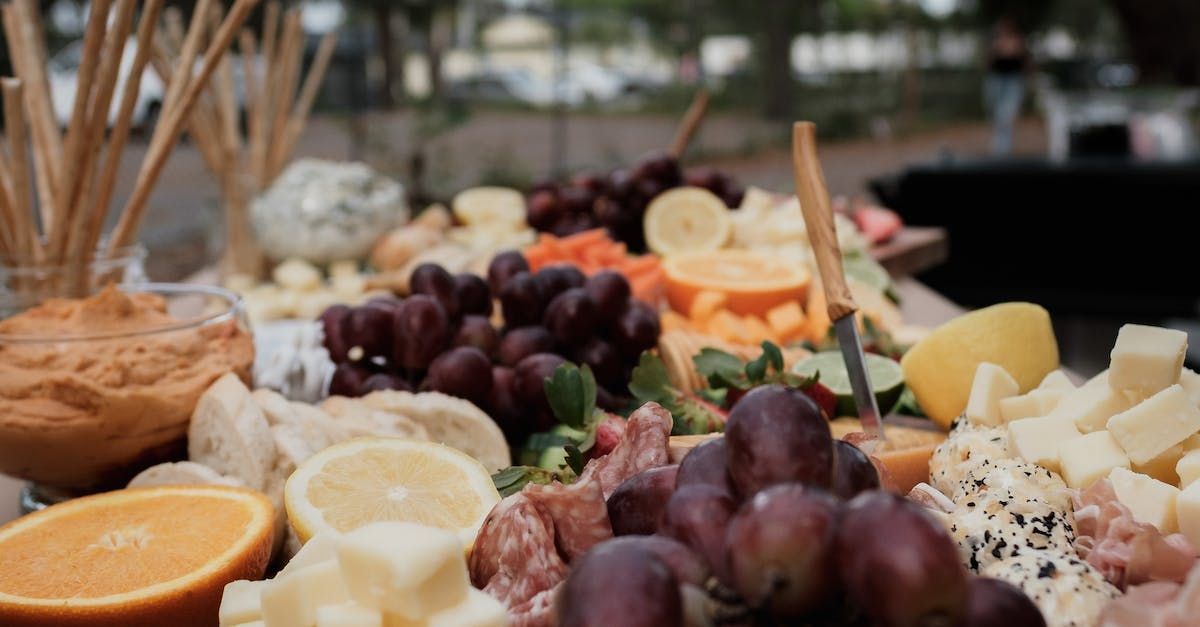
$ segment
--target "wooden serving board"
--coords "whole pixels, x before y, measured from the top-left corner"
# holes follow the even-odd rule
[[[938,227],[916,227],[906,226],[901,229],[892,240],[874,247],[870,250],[871,254],[894,278],[912,276],[941,264],[948,258],[949,249],[946,229]]]

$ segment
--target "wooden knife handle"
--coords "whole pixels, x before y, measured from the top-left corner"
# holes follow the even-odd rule
[[[796,191],[807,228],[807,232],[822,282],[827,301],[827,308],[830,319],[836,321],[859,310],[846,283],[827,187],[817,155],[816,142],[816,126],[811,122],[796,122],[793,127],[793,163]]]

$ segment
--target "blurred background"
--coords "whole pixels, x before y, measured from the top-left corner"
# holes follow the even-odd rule
[[[817,122],[830,191],[895,208],[908,224],[944,226],[949,232],[949,261],[917,277],[964,307],[1027,298],[1053,311],[1067,362],[1087,372],[1106,362],[1117,322],[1139,320],[1189,328],[1197,316],[1200,282],[1186,280],[1193,221],[1182,215],[1200,199],[1200,158],[1194,131],[1200,80],[1200,2],[1191,0],[474,0],[301,1],[311,55],[322,32],[340,30],[338,50],[298,155],[362,160],[403,182],[416,209],[476,183],[527,188],[538,181],[624,165],[669,144],[685,108],[701,86],[712,92],[710,111],[684,162],[717,167],[745,183],[787,193],[792,189],[787,127],[798,118]],[[176,280],[211,262],[220,250],[218,192],[198,153],[185,146],[173,156],[154,198],[143,237],[151,252],[151,277]],[[73,86],[87,2],[55,0],[40,2],[50,45],[51,85]],[[145,86],[136,121],[145,129],[154,126],[161,87]],[[122,190],[131,187],[139,157],[126,159]],[[9,74],[6,47],[0,46],[0,73]],[[192,2],[167,2],[188,11]]]

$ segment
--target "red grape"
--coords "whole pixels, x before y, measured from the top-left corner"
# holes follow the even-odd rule
[[[632,172],[628,169],[615,169],[609,175],[608,182],[608,186],[611,196],[619,200],[625,199],[633,192],[634,180]]]
[[[899,495],[881,491],[861,493],[845,506],[839,527],[836,563],[848,596],[878,625],[889,627],[922,627],[930,625],[962,625],[966,616],[969,588],[966,570],[961,564],[956,546],[943,527],[917,504]]]
[[[839,504],[831,495],[796,484],[780,484],[760,492],[747,502],[729,522],[726,534],[729,582],[751,606],[765,608],[776,618],[796,618],[827,605],[837,588],[834,560]]]
[[[488,316],[492,313],[493,303],[491,292],[486,281],[472,273],[461,273],[454,276],[455,289],[460,306],[464,315],[475,315]]]
[[[351,310],[349,306],[338,304],[327,308],[320,317],[323,335],[323,345],[329,353],[332,361],[339,364],[346,361],[349,347],[345,344],[343,331],[346,318]]]
[[[857,447],[850,443],[842,440],[834,440],[834,456],[831,492],[842,499],[851,499],[859,493],[880,488],[880,477],[878,472],[868,456]]]
[[[694,484],[678,488],[667,501],[662,518],[661,533],[678,540],[697,552],[721,579],[726,566],[725,537],[727,524],[737,509],[737,505],[725,491],[708,485]]]
[[[734,485],[742,498],[749,498],[762,489],[778,483],[798,482],[827,489],[831,480],[833,457],[833,441],[828,424],[816,404],[798,389],[779,385],[768,385],[753,389],[738,401],[731,411],[726,424],[726,437],[729,454],[729,472]]]
[[[372,375],[371,371],[348,362],[343,362],[336,367],[331,380],[329,392],[330,396],[344,396],[355,397],[360,395],[360,390],[364,381]]]
[[[500,366],[492,366],[492,384],[487,405],[489,414],[501,428],[510,444],[519,445],[523,443],[530,432],[528,421],[523,420],[522,405],[517,396],[515,371],[511,368]]]
[[[512,327],[531,325],[540,323],[546,304],[546,300],[540,284],[533,275],[526,273],[518,273],[510,278],[499,293],[502,311],[506,325]]]
[[[424,263],[417,266],[412,272],[410,278],[410,290],[412,294],[423,294],[435,298],[442,306],[450,320],[457,321],[461,315],[461,308],[454,278],[451,274],[439,265],[431,263]]]
[[[411,369],[422,369],[428,366],[431,361],[444,350],[450,340],[450,323],[444,310],[437,300],[427,295],[414,295],[406,299],[396,312],[393,319],[394,343],[393,355],[399,366]]]
[[[734,209],[740,208],[745,195],[745,188],[731,179],[727,177],[725,193],[721,196],[727,207]]]
[[[422,385],[422,389],[437,391],[468,400],[482,408],[486,408],[493,383],[491,363],[487,356],[478,348],[465,346],[452,349],[440,355],[430,363],[427,375]]]
[[[597,337],[592,337],[572,354],[573,361],[581,365],[586,364],[592,371],[597,381],[603,386],[616,388],[625,384],[624,369],[619,352],[609,343]]]
[[[594,303],[601,320],[614,320],[625,310],[631,294],[631,288],[626,278],[620,273],[610,270],[605,270],[595,274],[586,281],[584,288]]]
[[[529,272],[530,268],[527,261],[521,253],[511,250],[498,253],[489,263],[487,280],[492,295],[497,297],[510,278],[522,272]]]
[[[1037,605],[1017,587],[1003,580],[983,577],[973,577],[969,584],[969,599],[965,627],[1046,627],[1046,621]]]
[[[534,275],[540,287],[543,297],[548,300],[552,299],[568,289],[575,287],[581,287],[587,278],[575,267],[567,264],[557,264],[542,268]]]
[[[665,563],[681,585],[686,584],[697,586],[704,586],[709,576],[709,569],[702,559],[686,545],[669,537],[658,535],[628,535],[607,540],[606,544],[634,546],[653,554]]]
[[[498,333],[487,317],[479,315],[466,315],[463,319],[457,332],[452,342],[452,346],[471,346],[479,349],[489,356],[495,353],[499,343]]]
[[[358,393],[359,396],[368,394],[377,391],[389,390],[412,391],[412,386],[405,380],[393,374],[385,373],[378,373],[370,376],[359,386]]]
[[[524,358],[515,367],[517,390],[519,399],[536,414],[538,426],[552,426],[555,420],[545,395],[544,384],[546,379],[551,376],[558,366],[565,363],[565,359],[558,355],[549,353],[537,353]]]
[[[655,533],[660,526],[666,502],[674,491],[677,465],[671,465],[645,470],[635,475],[620,484],[607,499],[607,509],[614,535],[650,535]]]
[[[687,453],[680,463],[676,486],[681,487],[694,484],[709,485],[725,491],[731,495],[737,494],[728,473],[728,446],[725,437],[716,437],[700,444]]]
[[[653,179],[667,186],[677,186],[682,179],[682,175],[677,158],[664,152],[648,154],[641,159],[635,167],[633,174],[634,178]]]
[[[606,192],[608,187],[608,181],[602,173],[588,172],[577,174],[571,178],[571,186],[584,189],[594,194],[600,194]]]
[[[596,545],[576,562],[562,587],[554,604],[557,611],[557,626],[565,627],[682,627],[682,604],[677,581],[668,566],[653,553],[640,546],[610,540]]]
[[[720,172],[713,168],[707,167],[701,167],[699,168],[694,168],[686,172],[685,177],[685,183],[690,186],[703,188],[718,196],[724,196],[726,179]]]
[[[596,327],[597,317],[594,305],[583,288],[570,288],[553,298],[547,307],[543,319],[543,324],[560,346],[578,346],[594,335]]]
[[[554,339],[545,328],[540,326],[527,326],[509,330],[500,340],[497,352],[498,362],[508,366],[515,366],[527,356],[537,353],[547,353],[554,349]]]
[[[563,209],[554,191],[547,190],[538,190],[529,196],[527,202],[527,222],[536,229],[542,231],[550,228],[563,214]]]
[[[656,312],[647,304],[635,300],[629,302],[627,307],[616,319],[610,331],[612,339],[625,357],[635,359],[644,351],[656,346],[661,330],[659,318]]]
[[[595,197],[594,193],[587,189],[578,187],[564,187],[559,194],[559,202],[565,211],[569,213],[578,214],[590,212]]]
[[[347,315],[342,326],[343,338],[349,348],[361,347],[364,358],[375,357],[385,357],[391,354],[393,337],[392,326],[392,315],[384,308],[369,306],[353,308]]]

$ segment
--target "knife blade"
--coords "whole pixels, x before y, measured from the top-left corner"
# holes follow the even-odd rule
[[[827,189],[816,149],[816,126],[810,122],[796,122],[793,128],[793,165],[796,190],[826,298],[829,317],[833,321],[846,367],[859,417],[865,431],[879,441],[884,441],[885,437],[877,404],[866,367],[865,357],[854,314],[858,309],[846,282]]]

